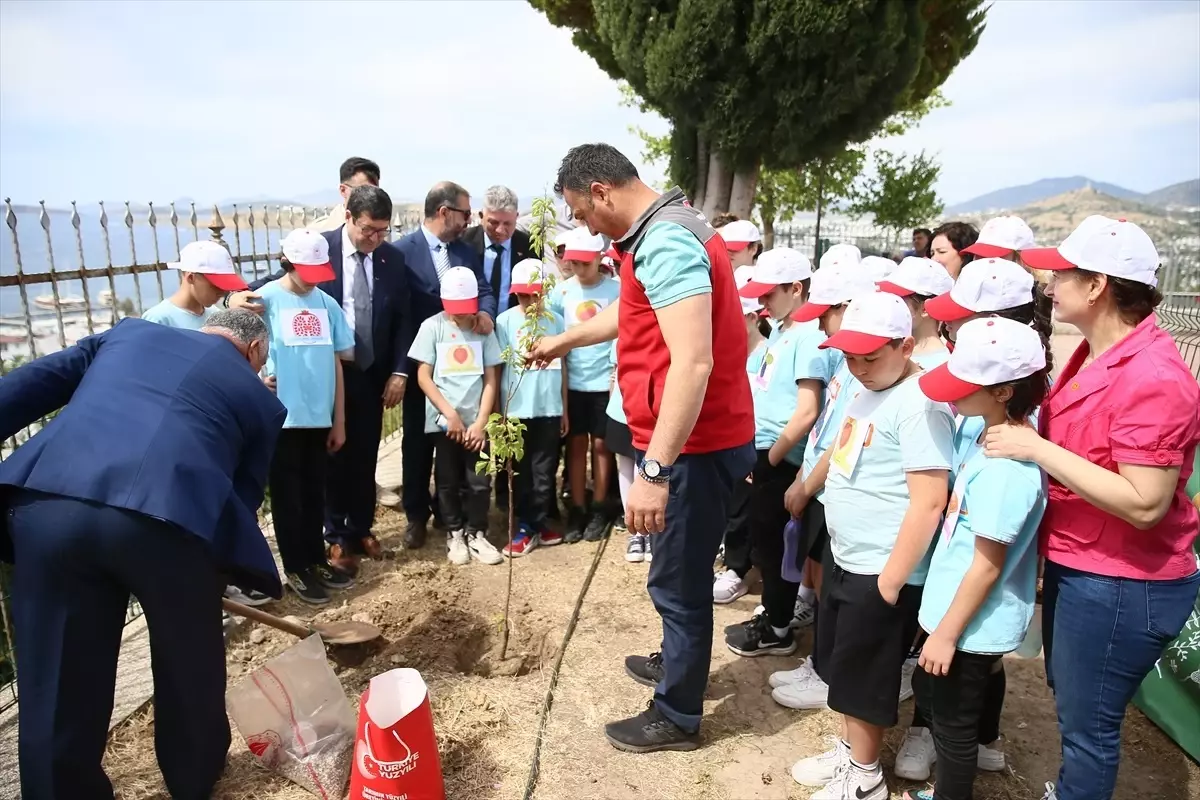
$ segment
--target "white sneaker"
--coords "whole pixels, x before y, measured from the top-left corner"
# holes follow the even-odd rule
[[[936,751],[930,731],[925,727],[908,728],[902,744],[896,756],[894,772],[899,777],[914,781],[924,781],[928,780],[936,759]]]
[[[815,605],[811,604],[798,595],[794,609],[794,615],[790,625],[794,629],[798,630],[813,624],[816,612]]]
[[[628,538],[627,547],[625,556],[625,560],[630,563],[640,563],[644,561],[645,555],[645,550],[648,537],[643,534],[639,534],[633,533]]]
[[[886,780],[881,768],[878,764],[870,771],[848,762],[824,787],[811,795],[809,800],[888,800],[889,794]]]
[[[499,551],[489,542],[484,534],[480,532],[474,532],[467,540],[467,545],[471,555],[483,564],[495,565],[503,563],[503,558]]]
[[[906,659],[902,666],[901,685],[899,695],[899,702],[903,702],[913,696],[912,683],[913,674],[918,664],[918,658]]]
[[[446,539],[448,551],[448,560],[452,563],[458,565],[464,565],[469,563],[471,558],[471,553],[467,545],[465,534],[462,530],[456,530],[446,534]]]
[[[848,746],[837,737],[830,737],[835,744],[832,749],[823,753],[803,759],[795,763],[791,769],[791,774],[794,780],[801,785],[813,787],[824,786],[832,780],[839,771],[849,766],[850,758],[850,751]]]
[[[828,708],[828,702],[829,686],[814,673],[800,682],[792,683],[781,686],[772,690],[772,696],[773,700],[783,706],[799,710],[822,709]]]
[[[377,484],[376,493],[377,504],[387,507],[396,508],[400,506],[401,502],[401,497],[397,492],[383,487]]]
[[[1002,739],[998,739],[992,746],[980,744],[978,748],[977,766],[979,770],[990,772],[1003,772],[1006,768],[1006,758],[1003,749]]]
[[[1057,800],[1056,789],[1055,784],[1051,782],[1045,782],[1045,793],[1041,799],[1042,800]]]
[[[726,570],[716,576],[713,585],[713,602],[717,604],[729,604],[748,593],[748,586],[734,570]]]
[[[791,670],[774,672],[769,676],[768,683],[771,688],[779,688],[785,685],[803,682],[810,676],[815,676],[815,671],[812,667],[811,660],[811,656],[806,656],[795,669]]]

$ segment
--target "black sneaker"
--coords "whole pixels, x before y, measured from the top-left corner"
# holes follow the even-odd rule
[[[588,520],[588,515],[582,507],[576,507],[572,506],[569,511],[567,524],[564,533],[564,541],[569,544],[577,543],[583,539]]]
[[[691,751],[699,748],[700,742],[699,733],[687,733],[665,717],[657,708],[654,701],[650,701],[645,712],[631,718],[607,724],[604,729],[608,740],[615,748],[626,752],[647,753],[667,750],[678,751]]]
[[[594,542],[599,541],[609,534],[612,524],[610,516],[600,504],[596,504],[589,515],[583,536],[584,541]]]
[[[796,651],[797,643],[790,628],[785,633],[783,637],[776,635],[764,614],[755,617],[756,624],[744,626],[726,635],[726,644],[731,651],[740,656],[753,657],[765,655],[790,655]]]
[[[728,637],[744,629],[754,628],[760,624],[760,620],[765,623],[766,619],[765,613],[758,613],[745,622],[728,625],[724,628],[724,634]]]
[[[421,548],[425,543],[428,531],[426,522],[411,520],[407,525],[403,540],[405,548],[411,550]]]
[[[646,686],[655,687],[663,678],[664,670],[660,651],[647,656],[627,656],[625,660],[625,667],[627,674],[637,682]]]
[[[326,564],[317,564],[311,570],[318,583],[326,589],[335,590],[349,589],[355,585],[355,581],[347,574]]]
[[[293,590],[302,601],[311,605],[324,605],[329,603],[330,599],[328,593],[320,584],[312,568],[308,568],[301,573],[286,573],[286,584]]]

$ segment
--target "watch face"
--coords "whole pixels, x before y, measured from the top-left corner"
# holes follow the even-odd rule
[[[643,463],[643,469],[646,475],[651,478],[654,478],[659,476],[661,468],[658,462],[652,460],[648,460]]]

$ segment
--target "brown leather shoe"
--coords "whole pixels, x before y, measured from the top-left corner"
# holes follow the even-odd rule
[[[378,539],[372,535],[368,535],[360,540],[361,546],[363,551],[367,557],[377,560],[381,558],[383,554],[383,549]]]
[[[336,569],[352,577],[358,574],[360,557],[350,552],[342,544],[330,544],[328,550],[328,558],[331,565]]]

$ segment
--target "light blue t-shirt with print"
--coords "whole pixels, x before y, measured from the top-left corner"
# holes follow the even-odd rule
[[[332,424],[336,387],[336,359],[340,353],[352,359],[355,341],[341,306],[322,290],[312,289],[304,296],[290,292],[281,281],[271,281],[258,291],[264,310],[263,315],[271,334],[265,373],[276,377],[276,396],[288,411],[284,428],[329,428]]]
[[[658,310],[690,297],[712,292],[711,262],[701,242],[687,229],[676,223],[660,220],[649,227],[635,253],[635,274],[644,289],[651,307]]]
[[[821,412],[809,433],[808,442],[805,448],[802,471],[805,478],[810,474],[824,453],[831,445],[840,427],[850,401],[864,390],[861,384],[850,372],[841,352],[830,348],[826,351],[834,354],[832,361],[837,366],[827,387]],[[821,488],[813,498],[819,500],[823,497],[825,489]]]
[[[863,575],[880,575],[894,547],[910,501],[906,477],[909,472],[951,469],[955,437],[954,418],[947,404],[931,401],[921,391],[915,375],[882,392],[862,391],[850,402],[837,433],[823,500],[835,563],[846,571]],[[914,569],[907,582],[912,585],[923,585],[928,567],[928,557]]]
[[[465,426],[471,426],[479,417],[484,384],[484,370],[501,364],[501,350],[495,332],[484,335],[460,328],[443,312],[427,319],[421,324],[408,355],[414,361],[432,365],[434,383],[450,405],[454,408]],[[431,400],[426,398],[425,433],[434,433],[442,430],[437,420],[440,413]]]
[[[563,415],[561,359],[552,368],[540,369],[527,368],[520,373],[508,364],[503,365],[500,403],[507,403],[506,414],[522,419],[549,417],[559,418]],[[518,351],[522,328],[528,324],[536,324],[546,336],[559,335],[566,329],[562,317],[552,311],[549,319],[544,318],[535,323],[529,321],[524,311],[518,306],[506,310],[496,319],[495,328],[497,343],[501,351],[511,348],[514,352]]]
[[[976,536],[1006,544],[1005,561],[1001,573],[982,605],[961,634],[957,647],[965,652],[991,654],[1015,651],[1024,638],[1034,610],[1037,572],[1037,531],[1048,501],[1043,473],[1035,464],[999,458],[988,458],[982,451],[978,432],[963,436],[969,427],[978,430],[974,425],[961,427],[955,443],[956,458],[953,490],[945,521],[935,538],[934,549],[919,614],[919,622],[927,632],[933,632],[946,614],[974,558]]]
[[[148,309],[141,315],[142,319],[169,327],[180,328],[198,331],[206,325],[209,317],[214,313],[212,308],[206,308],[198,315],[177,306],[169,299],[165,299],[159,303]]]
[[[563,318],[568,329],[590,319],[616,301],[620,294],[620,282],[603,274],[598,284],[584,287],[575,276],[557,285],[551,290],[547,307]],[[611,372],[610,363],[610,344],[605,342],[571,350],[567,355],[568,377],[568,388],[573,391],[598,392],[608,392]]]
[[[623,408],[623,398],[618,383],[615,379],[617,362],[617,340],[611,342],[610,363],[613,378],[611,384],[611,390],[608,404],[606,410],[606,416],[625,425],[627,421]]]
[[[795,323],[774,333],[760,353],[751,384],[755,415],[755,447],[759,450],[769,450],[779,438],[795,410],[797,403],[798,382],[802,380],[816,380],[826,387],[831,380],[834,366],[826,350],[817,349],[826,338],[815,321],[804,323]],[[798,467],[802,464],[807,435],[784,458]]]

